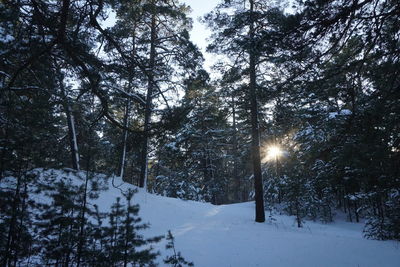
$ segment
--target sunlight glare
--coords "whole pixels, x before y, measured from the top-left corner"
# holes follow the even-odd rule
[[[278,159],[283,153],[280,147],[276,145],[272,145],[268,147],[267,148],[266,160],[269,161]]]

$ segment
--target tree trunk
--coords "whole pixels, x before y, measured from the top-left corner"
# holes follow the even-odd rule
[[[131,101],[128,97],[126,100],[125,106],[124,123],[125,130],[124,128],[123,135],[123,146],[121,156],[121,160],[119,168],[119,175],[123,181],[124,172],[126,163],[126,155],[127,145],[128,131],[127,129],[129,125],[129,120],[131,105]],[[131,53],[133,57],[136,53],[136,22],[133,27],[132,46],[132,51]],[[132,85],[132,78],[134,70],[133,68],[129,74],[129,82],[128,93],[132,92],[131,91]],[[128,183],[129,182],[133,184],[133,179],[129,179]]]
[[[348,206],[349,218],[350,222],[353,222],[352,218],[351,209],[351,203],[349,199],[347,199]]]
[[[68,123],[68,127],[70,142],[71,153],[72,159],[72,164],[73,168],[79,171],[80,170],[79,153],[77,141],[77,139],[75,127],[75,122],[74,117],[71,111],[70,104],[69,106],[68,100],[64,100],[66,101],[65,106],[65,110],[67,118]]]
[[[119,172],[119,176],[120,176],[122,180],[123,178],[126,159],[127,140],[128,134],[127,128],[129,123],[129,121],[130,103],[129,99],[127,99],[126,102],[124,118],[124,126],[125,128],[123,132],[123,145],[121,159]]]
[[[250,19],[251,19],[249,35],[251,43],[251,46],[248,53],[250,58],[249,68],[250,76],[250,89],[249,87],[250,95],[251,116],[252,132],[252,149],[251,147],[253,165],[254,173],[254,179],[255,201],[256,206],[255,215],[255,222],[265,222],[265,216],[263,194],[263,187],[261,166],[260,151],[260,136],[259,132],[258,111],[257,96],[256,91],[257,87],[256,80],[256,65],[255,44],[254,40],[255,38],[254,21],[254,17],[253,13],[254,9],[254,1],[250,0]]]
[[[128,258],[129,242],[133,242],[133,240],[128,239],[130,238],[131,230],[130,232],[131,223],[133,220],[132,221],[130,216],[131,208],[131,199],[132,195],[128,193],[127,200],[126,218],[125,227],[124,254],[124,262],[123,266],[126,267],[128,266]]]
[[[357,200],[355,200],[354,203],[354,208],[355,212],[356,222],[359,223],[359,213],[358,209]]]
[[[150,50],[149,67],[148,84],[146,101],[145,110],[144,133],[143,143],[142,147],[141,164],[141,170],[140,174],[139,187],[145,187],[147,182],[148,170],[148,157],[149,135],[150,124],[152,109],[152,96],[154,89],[154,71],[156,52],[155,46],[156,38],[156,21],[155,12],[153,6],[153,12],[151,22],[151,31]],[[154,0],[153,3],[154,6]]]
[[[17,180],[15,192],[13,201],[12,206],[11,215],[8,232],[4,251],[5,251],[2,261],[2,266],[12,266],[13,254],[14,253],[16,253],[16,239],[15,241],[16,235],[16,228],[18,213],[18,211],[20,203],[20,198],[21,176],[23,175],[20,166],[20,170],[17,176]]]
[[[233,141],[233,179],[235,182],[235,190],[234,188],[235,196],[235,201],[237,202],[241,202],[241,178],[239,174],[238,173],[238,147],[237,134],[236,117],[236,113],[235,100],[233,94],[232,96],[232,111],[233,125],[232,123],[233,134],[232,139],[233,137],[232,143]]]
[[[85,245],[85,221],[87,202],[87,196],[88,184],[90,176],[91,152],[91,147],[92,143],[91,141],[91,137],[89,137],[88,146],[88,155],[86,167],[86,176],[83,194],[82,199],[82,204],[81,209],[79,237],[77,251],[77,261],[76,266],[79,267],[81,263],[81,260],[83,249]]]
[[[65,112],[67,119],[68,131],[68,135],[70,143],[70,147],[72,164],[73,169],[80,171],[79,153],[77,141],[77,139],[75,127],[75,122],[74,118],[69,101],[68,96],[67,96],[63,82],[63,76],[60,70],[60,69],[57,68],[57,72],[59,85],[61,90],[61,95],[63,99],[63,104]]]
[[[21,232],[19,232],[23,229],[24,223],[25,212],[26,212],[28,204],[27,205],[28,195],[28,183],[29,182],[25,181],[24,186],[24,190],[21,196],[21,208],[19,212],[20,214],[18,230],[16,233],[15,239],[16,243],[16,246],[14,254],[14,265],[12,266],[17,266],[19,250],[21,239]]]
[[[301,228],[302,227],[300,214],[299,203],[297,199],[296,201],[296,219],[298,228]]]

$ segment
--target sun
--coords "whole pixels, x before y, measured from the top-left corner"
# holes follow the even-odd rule
[[[265,159],[267,161],[276,160],[280,157],[282,156],[283,152],[281,148],[279,146],[275,145],[271,145],[266,148],[267,151]]]

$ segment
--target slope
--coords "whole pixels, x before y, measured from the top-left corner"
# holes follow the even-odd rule
[[[362,237],[362,224],[350,223],[342,221],[331,224],[324,224],[313,222],[306,222],[305,227],[300,229],[296,228],[293,217],[285,216],[274,216],[275,221],[261,224],[253,222],[254,212],[254,202],[238,204],[215,206],[208,203],[201,203],[170,198],[149,194],[140,189],[134,197],[134,202],[139,203],[141,208],[140,215],[144,221],[151,222],[151,228],[145,231],[145,235],[151,236],[164,234],[170,229],[176,238],[176,245],[186,259],[194,262],[196,266],[307,266],[344,267],[348,266],[361,267],[395,267],[400,265],[400,246],[399,242],[369,240]],[[118,188],[111,186],[109,190],[103,193],[98,200],[100,207],[106,208],[110,206],[115,197],[121,195],[120,190],[126,190],[132,186],[115,180]],[[165,243],[158,244],[160,250],[163,250]]]

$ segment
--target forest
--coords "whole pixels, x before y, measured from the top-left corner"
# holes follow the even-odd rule
[[[297,227],[301,228],[307,220],[333,223],[338,212],[344,213],[348,222],[364,222],[364,238],[383,240],[400,240],[400,0],[220,0],[218,5],[200,19],[212,33],[208,40],[207,52],[215,56],[215,64],[207,69],[201,49],[191,40],[193,20],[190,16],[190,1],[166,0],[0,0],[0,266],[152,266],[157,253],[150,249],[137,252],[136,247],[158,242],[162,237],[145,238],[135,232],[148,227],[138,216],[139,207],[131,201],[134,191],[126,192],[123,204],[118,198],[107,215],[86,203],[101,190],[103,177],[117,177],[152,194],[219,205],[255,201],[255,222],[271,221],[276,213],[294,216]],[[82,186],[65,183],[38,168],[76,174],[84,180]],[[174,249],[174,238],[170,231],[167,237],[175,254],[164,262],[173,266],[193,265]],[[48,203],[37,201],[39,194],[48,196]],[[110,225],[100,226],[107,217]]]

